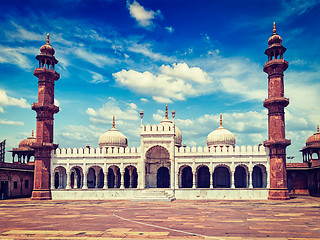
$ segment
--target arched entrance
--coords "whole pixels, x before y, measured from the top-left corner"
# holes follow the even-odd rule
[[[181,180],[180,187],[183,188],[192,188],[193,182],[193,175],[192,170],[190,166],[187,166],[183,167],[180,174],[181,174]]]
[[[112,166],[108,168],[108,172],[107,176],[108,182],[108,188],[120,188],[121,181],[121,177],[120,168],[117,166]]]
[[[237,166],[235,170],[234,176],[235,182],[235,188],[246,188],[247,186],[247,176],[245,168],[241,166]]]
[[[225,167],[219,166],[221,167],[217,167],[214,171],[213,180],[215,189],[216,188],[230,188],[230,175],[229,171],[227,167]]]
[[[252,172],[252,184],[253,188],[266,188],[267,186],[267,174],[265,166],[261,165],[255,165]]]
[[[156,145],[158,146],[151,147],[146,153],[146,160],[145,165],[146,169],[145,180],[146,185],[145,183],[146,188],[155,188],[159,187],[164,188],[170,187],[170,168],[171,170],[170,161],[170,156],[168,150],[164,147],[160,146]]]
[[[169,169],[166,167],[160,167],[157,172],[157,188],[169,188],[170,186],[170,178]]]
[[[197,187],[200,188],[209,188],[210,186],[210,175],[209,168],[206,166],[202,166],[198,168],[197,175]]]
[[[136,167],[130,165],[125,168],[124,179],[124,187],[127,188],[136,188],[137,186],[137,182],[138,178],[137,171]]]

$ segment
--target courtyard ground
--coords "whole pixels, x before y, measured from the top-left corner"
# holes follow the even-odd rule
[[[313,239],[320,239],[320,198],[308,197],[299,197],[286,201],[243,201],[219,200],[197,201],[177,200],[173,202],[145,202],[111,201],[32,201],[28,199],[8,200],[0,200],[0,239],[114,239],[144,239],[148,238],[155,239],[226,239],[230,240],[251,239],[292,239],[296,240]]]

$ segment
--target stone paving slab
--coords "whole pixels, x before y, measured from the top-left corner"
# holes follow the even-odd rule
[[[287,201],[275,201],[209,200],[191,201],[177,200],[173,202],[148,202],[108,201],[32,201],[28,199],[6,200],[0,201],[0,239],[110,239],[114,240],[121,239],[209,239],[232,240],[262,240],[266,239],[293,240],[320,239],[320,198],[308,197],[300,197]]]

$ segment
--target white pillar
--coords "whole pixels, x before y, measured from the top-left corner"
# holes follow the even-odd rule
[[[172,159],[170,159],[170,185],[171,189],[174,189],[175,187],[175,179],[174,181],[175,177],[174,164],[174,160]]]
[[[193,177],[193,184],[192,188],[194,188],[195,190],[196,186],[196,171],[192,171]]]
[[[179,172],[175,172],[175,189],[178,189],[179,187]]]
[[[145,177],[145,148],[143,140],[143,138],[145,137],[141,136],[141,153],[140,158],[138,162],[137,170],[138,178],[138,184],[137,188],[140,189],[144,189],[145,187],[146,178]],[[144,127],[141,123],[141,134],[144,130]]]
[[[253,188],[252,179],[252,171],[249,171],[248,175],[249,174],[248,178],[249,182],[249,185],[248,183],[249,187],[249,188]]]
[[[66,172],[67,176],[67,182],[66,189],[71,189],[71,171],[68,171]]]
[[[231,188],[235,188],[235,184],[234,175],[235,171],[231,171]]]
[[[124,189],[124,175],[125,171],[121,171],[121,178],[120,185],[120,189]]]
[[[104,184],[103,189],[108,189],[108,171],[104,171]]]
[[[82,189],[88,189],[87,184],[87,172],[88,171],[84,170],[83,181],[83,185]]]
[[[210,178],[210,188],[213,188],[213,173],[211,169],[209,170]]]

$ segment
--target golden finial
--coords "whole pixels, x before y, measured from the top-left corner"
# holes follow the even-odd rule
[[[274,21],[273,26],[273,34],[276,34],[276,26]]]
[[[317,133],[319,133],[319,123],[317,126]]]
[[[112,128],[115,128],[115,116],[113,114],[113,121]]]
[[[220,114],[220,127],[222,127],[222,114]]]
[[[49,39],[49,32],[47,35],[47,44],[50,44]]]
[[[34,130],[32,128],[32,138],[34,138]]]
[[[174,109],[173,109],[172,113],[172,117],[175,118],[175,113],[176,113]]]
[[[165,117],[165,119],[168,119],[168,111],[167,104],[166,104]]]

